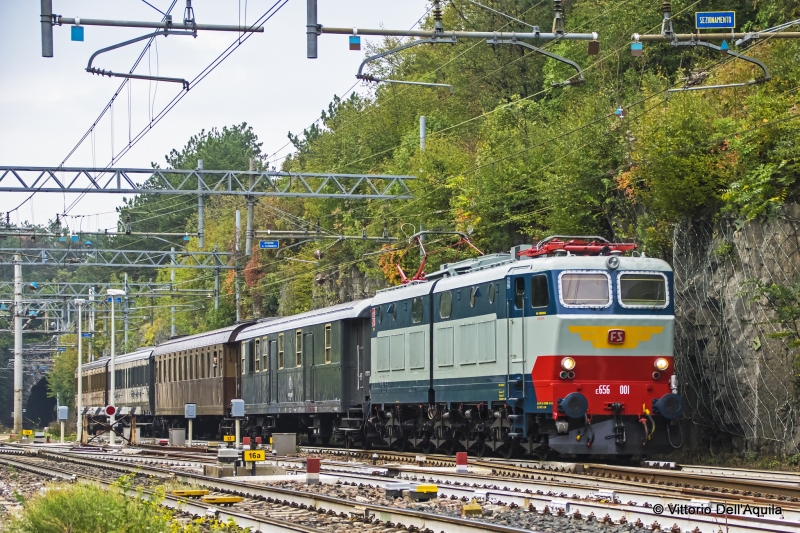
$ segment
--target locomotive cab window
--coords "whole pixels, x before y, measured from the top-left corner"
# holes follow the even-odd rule
[[[441,293],[440,299],[440,305],[439,314],[442,319],[446,319],[450,318],[452,311],[452,293],[449,291]]]
[[[643,308],[664,308],[668,305],[667,284],[666,276],[659,273],[622,273],[619,277],[619,299],[622,307]]]
[[[423,319],[424,315],[424,309],[423,302],[421,297],[415,297],[412,301],[412,307],[411,311],[412,315],[412,323],[421,323]]]
[[[332,331],[331,324],[325,324],[324,336],[325,356],[325,364],[330,364],[332,361]]]
[[[559,277],[561,302],[565,307],[578,308],[603,308],[610,306],[610,278],[606,272],[562,272]]]
[[[531,306],[535,308],[546,307],[548,306],[550,301],[547,276],[543,274],[539,275],[536,275],[531,278]]]

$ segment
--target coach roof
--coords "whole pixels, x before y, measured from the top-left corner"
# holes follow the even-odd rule
[[[267,320],[250,326],[242,330],[236,337],[236,341],[242,341],[288,330],[347,319],[368,317],[371,299],[363,299],[310,311],[296,315]]]
[[[167,341],[158,345],[153,351],[154,356],[205,347],[233,342],[237,332],[252,323],[239,324],[220,329],[180,338]]]

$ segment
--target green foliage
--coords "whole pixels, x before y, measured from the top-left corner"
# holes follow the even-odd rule
[[[789,285],[783,285],[765,282],[757,279],[747,281],[745,293],[749,293],[752,301],[765,301],[768,308],[772,310],[775,316],[772,322],[782,328],[782,331],[768,334],[769,338],[785,339],[787,346],[793,350],[794,385],[796,395],[800,396],[800,350],[800,330],[798,326],[800,318],[800,281]]]
[[[115,491],[107,491],[91,485],[78,484],[74,485],[49,485],[44,495],[38,495],[25,503],[24,512],[18,517],[13,518],[4,525],[4,531],[11,533],[141,533],[166,531],[172,519],[171,514],[153,502],[129,498]]]
[[[48,397],[54,398],[58,398],[62,405],[67,405],[73,410],[76,391],[75,388],[75,374],[77,367],[78,358],[76,349],[69,347],[66,351],[57,353],[54,358],[53,366],[50,373],[47,378]],[[69,344],[75,343],[76,335],[66,335],[62,337],[62,342]],[[83,358],[85,364],[87,361],[86,352],[84,349]]]

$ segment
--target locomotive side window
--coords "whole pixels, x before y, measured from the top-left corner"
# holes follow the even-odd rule
[[[280,333],[278,337],[278,369],[284,369],[285,365],[284,352],[284,334]]]
[[[418,323],[422,322],[424,315],[424,309],[423,302],[421,297],[415,297],[412,301],[412,323]]]
[[[548,284],[546,275],[534,275],[531,280],[531,306],[535,308],[548,306],[550,302]]]
[[[496,286],[493,282],[489,284],[488,292],[488,296],[489,304],[492,305],[494,304],[496,292]]]
[[[394,303],[390,303],[387,309],[387,314],[391,315],[393,320],[396,320],[397,316],[397,305]]]
[[[589,308],[606,307],[610,306],[610,277],[605,272],[561,272],[560,277],[560,292],[562,304],[567,307]]]
[[[523,307],[525,295],[525,282],[524,278],[520,277],[515,279],[514,301],[516,309],[522,309]]]
[[[296,330],[296,341],[295,345],[296,351],[296,356],[295,367],[302,367],[302,330]]]
[[[449,291],[442,293],[440,297],[440,305],[439,314],[442,319],[446,319],[450,318],[452,311],[452,293]]]
[[[476,303],[476,298],[480,296],[480,292],[478,287],[471,287],[470,290],[469,299],[470,307],[474,307]]]
[[[330,364],[332,361],[332,331],[331,324],[325,324],[324,335],[325,364]]]
[[[666,307],[668,303],[667,288],[667,281],[665,275],[658,273],[622,273],[619,278],[619,299],[623,307],[646,308],[662,308]]]

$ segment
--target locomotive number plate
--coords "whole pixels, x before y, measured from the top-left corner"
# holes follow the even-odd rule
[[[599,385],[596,390],[596,394],[601,395],[606,395],[611,393],[610,389],[610,385]]]
[[[608,344],[615,344],[617,345],[624,344],[625,340],[625,330],[613,329],[608,331],[607,340]]]
[[[234,442],[235,440],[235,436],[233,435],[224,435],[223,437],[223,441],[226,442]]]

